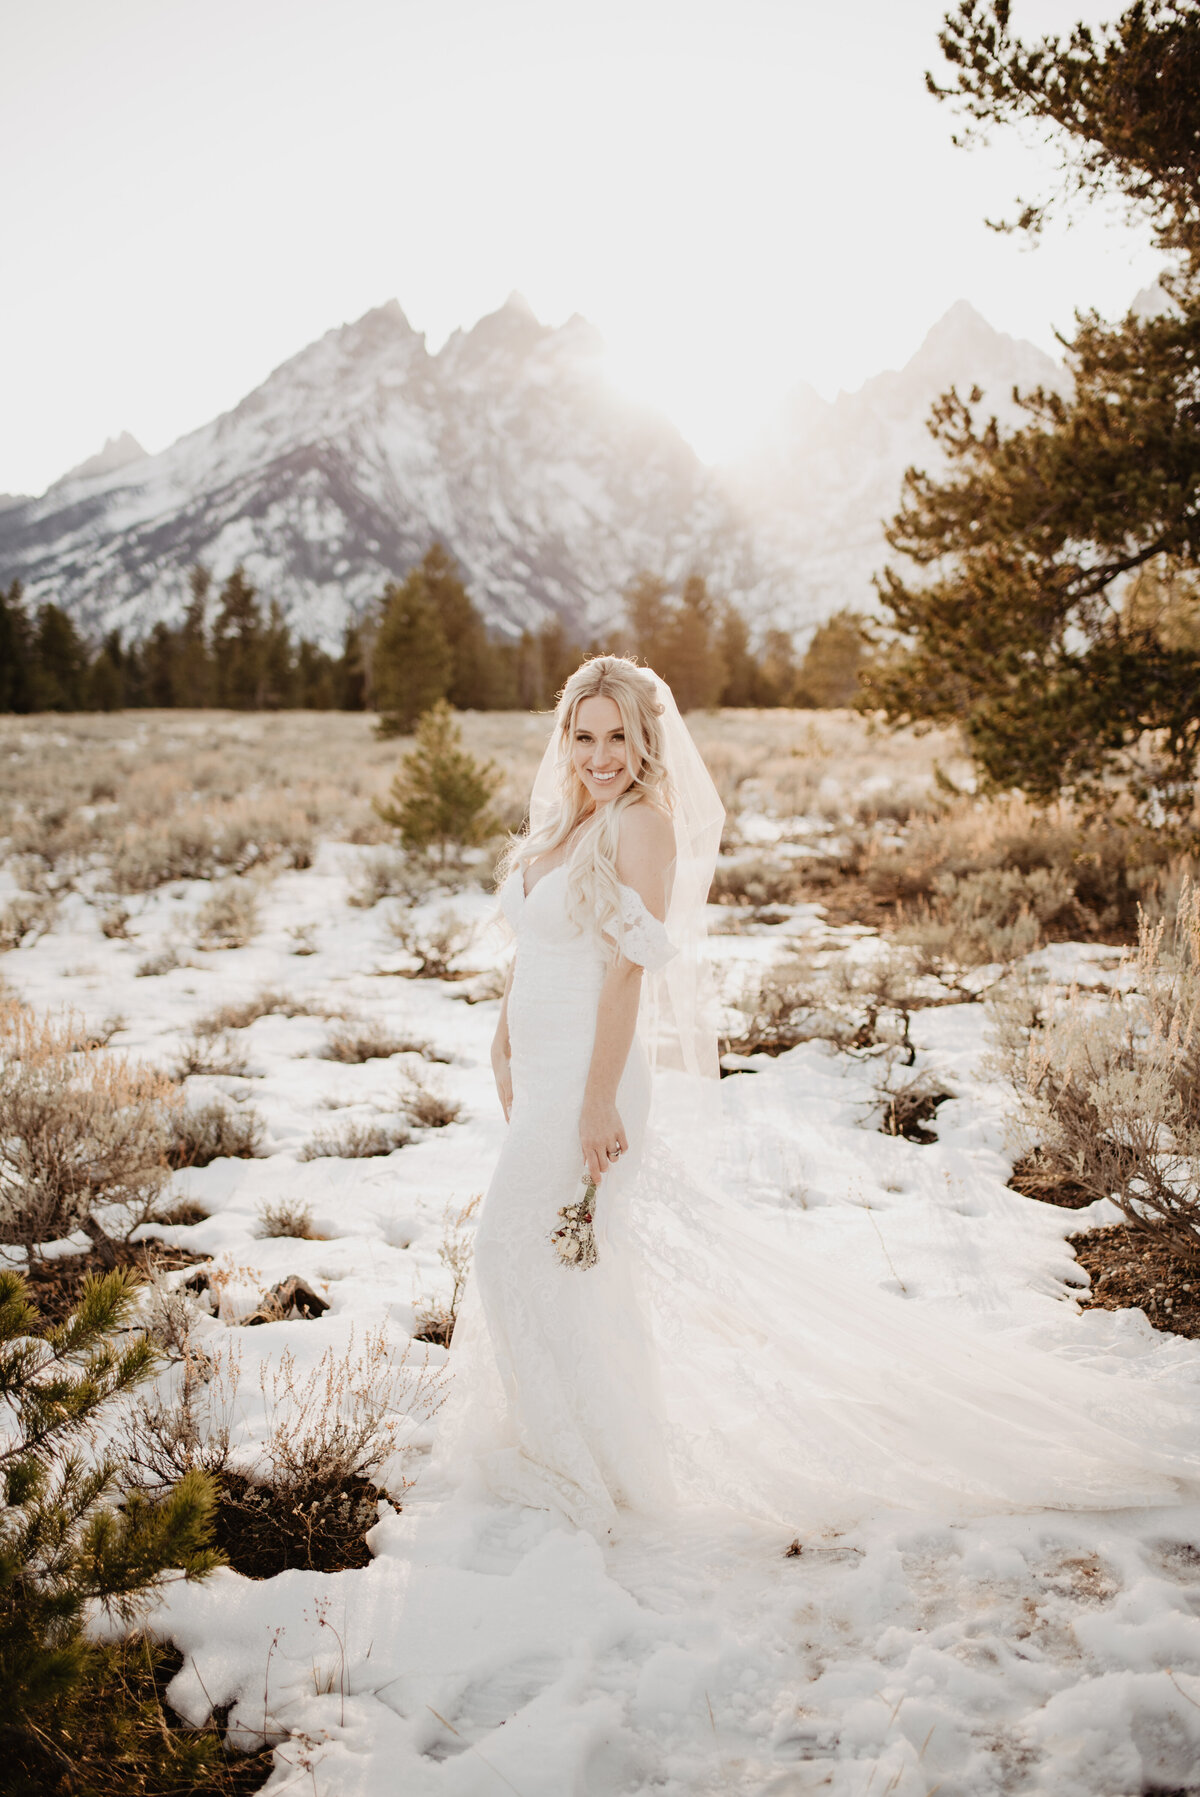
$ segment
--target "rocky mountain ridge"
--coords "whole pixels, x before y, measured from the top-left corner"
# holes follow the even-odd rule
[[[0,504],[0,581],[19,576],[32,600],[54,599],[92,633],[116,627],[135,635],[182,610],[189,566],[203,560],[220,580],[240,561],[266,596],[279,599],[296,631],[333,646],[347,621],[439,538],[456,554],[481,610],[494,627],[511,632],[555,614],[586,635],[614,621],[624,585],[642,567],[676,577],[698,567],[759,626],[778,623],[802,632],[841,605],[869,607],[871,574],[884,557],[880,520],[894,509],[904,465],[930,457],[923,421],[938,391],[977,380],[1002,410],[1011,385],[1063,379],[1061,368],[1032,346],[998,334],[965,302],[951,308],[908,364],[828,403],[807,388],[789,397],[761,448],[735,468],[707,468],[668,420],[619,394],[605,377],[603,341],[579,315],[551,329],[517,295],[431,354],[394,300],[325,335],[285,362],[231,411],[151,457],[126,433],[36,497]]]

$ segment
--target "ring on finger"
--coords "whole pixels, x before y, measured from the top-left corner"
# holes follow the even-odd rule
[[[619,1159],[622,1152],[622,1146],[618,1145],[607,1150],[608,1158],[613,1161]]]

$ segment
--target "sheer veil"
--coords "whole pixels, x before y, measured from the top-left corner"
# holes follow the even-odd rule
[[[666,682],[651,669],[641,670],[654,681],[669,785],[675,853],[668,875],[667,935],[677,952],[663,969],[645,976],[639,1028],[654,1072],[681,1074],[687,1078],[658,1083],[671,1089],[676,1109],[683,1104],[691,1120],[712,1110],[698,1081],[718,1078],[716,996],[704,946],[707,933],[706,906],[726,818],[723,803]],[[531,833],[550,821],[559,803],[560,762],[555,731],[546,749],[534,782],[530,803]],[[680,1136],[691,1140],[690,1130],[683,1129]]]

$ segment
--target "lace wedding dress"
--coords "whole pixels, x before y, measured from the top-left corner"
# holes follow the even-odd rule
[[[807,1264],[789,1227],[767,1225],[687,1171],[652,1126],[650,1065],[640,1038],[632,1048],[616,1100],[631,1146],[604,1179],[596,1203],[597,1265],[586,1270],[562,1265],[550,1241],[559,1208],[574,1197],[582,1168],[578,1125],[607,960],[600,934],[581,931],[567,918],[565,869],[558,865],[524,891],[519,873],[506,881],[500,903],[518,941],[509,1010],[514,1095],[508,1135],[478,1220],[473,1271],[451,1350],[451,1385],[434,1461],[453,1480],[474,1471],[495,1495],[521,1504],[554,1508],[599,1535],[625,1510],[661,1517],[684,1505],[731,1511],[802,1532],[846,1525],[874,1508],[900,1507],[956,1513],[1035,1508],[1111,1508],[1169,1502],[1200,1489],[1195,1419],[1140,1380],[1088,1370],[1031,1349],[1014,1349],[922,1317],[904,1300]],[[674,953],[664,929],[630,888],[621,887],[625,954],[653,973]]]

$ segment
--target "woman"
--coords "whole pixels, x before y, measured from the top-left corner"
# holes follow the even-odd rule
[[[665,683],[629,661],[606,655],[587,662],[566,683],[531,802],[529,834],[512,845],[500,900],[518,942],[492,1054],[508,1135],[479,1218],[472,1279],[451,1354],[454,1377],[436,1458],[453,1477],[472,1465],[488,1489],[507,1500],[556,1509],[599,1535],[625,1510],[662,1517],[682,1504],[722,1508],[803,1531],[842,1525],[879,1506],[966,1511],[1175,1502],[1200,1474],[1200,1463],[1168,1440],[1190,1420],[1140,1386],[949,1331],[899,1300],[808,1268],[786,1225],[767,1227],[708,1187],[698,1166],[718,1099],[715,1038],[704,1005],[703,914],[724,818],[720,802]],[[564,1259],[588,1228],[563,1225],[585,1170],[594,1187],[594,1258]]]

